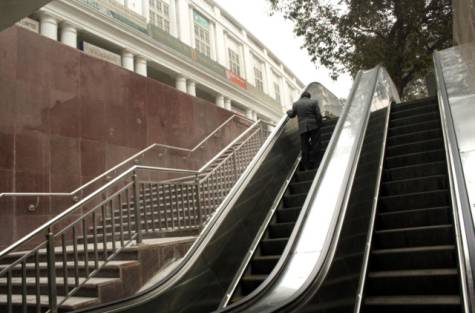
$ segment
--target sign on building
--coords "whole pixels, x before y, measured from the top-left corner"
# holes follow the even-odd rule
[[[121,56],[105,49],[99,47],[87,42],[83,41],[81,47],[82,45],[82,51],[87,54],[89,55],[108,62],[112,63],[116,65],[121,66]]]
[[[15,24],[17,25],[24,28],[34,32],[37,33],[39,33],[39,22],[30,18],[26,17],[27,18],[24,18]]]

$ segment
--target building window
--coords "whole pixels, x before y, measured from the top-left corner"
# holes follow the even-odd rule
[[[277,101],[280,105],[281,101],[280,87],[279,84],[277,82],[274,82],[274,88],[276,102]]]
[[[150,0],[150,22],[151,24],[156,26],[168,33],[170,33],[170,24],[169,5],[164,2],[160,0]]]
[[[239,76],[241,76],[241,72],[240,59],[239,54],[232,50],[233,49],[228,48],[228,52],[230,67],[231,72]]]
[[[255,84],[256,88],[262,92],[264,92],[263,75],[263,63],[255,57],[254,58],[254,76]]]
[[[210,41],[210,30],[209,21],[204,17],[200,14],[194,10],[194,24],[195,44],[195,48],[201,53],[209,57],[211,56]]]

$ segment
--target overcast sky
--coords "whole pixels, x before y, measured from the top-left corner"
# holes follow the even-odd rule
[[[293,27],[291,22],[286,20],[280,15],[269,16],[269,5],[267,0],[214,0],[220,5],[242,24],[262,42],[296,74],[305,84],[315,81],[322,83],[336,95],[341,98],[346,98],[351,88],[352,80],[349,75],[342,76],[336,81],[332,80],[327,70],[321,66],[317,69],[315,65],[311,62],[306,50],[301,48],[303,40],[295,36],[292,31]]]

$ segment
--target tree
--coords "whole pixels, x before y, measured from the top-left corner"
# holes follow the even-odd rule
[[[304,45],[314,62],[329,68],[334,79],[344,72],[349,72],[354,76],[358,70],[370,68],[378,64],[383,64],[393,79],[401,95],[405,94],[407,86],[414,86],[414,82],[423,79],[432,69],[432,55],[434,51],[450,47],[452,42],[452,11],[451,0],[269,0],[272,6],[271,13],[281,11],[285,18],[294,22],[294,32],[304,38]]]

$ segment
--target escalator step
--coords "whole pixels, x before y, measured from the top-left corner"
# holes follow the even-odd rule
[[[426,151],[424,152],[412,153],[390,157],[385,158],[385,168],[389,169],[390,168],[400,167],[404,166],[435,162],[439,161],[443,161],[445,157],[445,151],[442,149],[438,149],[436,150]]]
[[[438,108],[437,104],[433,103],[430,104],[418,105],[415,106],[413,105],[410,107],[394,111],[391,112],[391,119],[395,119],[405,117],[409,117],[415,115],[426,113],[434,112],[438,112]]]
[[[296,222],[301,211],[301,207],[295,207],[293,208],[288,208],[278,209],[277,212],[277,222],[281,223],[290,222]]]
[[[308,193],[312,183],[312,181],[307,181],[303,182],[296,182],[292,183],[289,185],[289,189],[292,194],[307,193]]]
[[[409,134],[405,134],[388,138],[388,145],[397,145],[410,143],[415,141],[419,141],[428,140],[436,138],[442,138],[442,130],[438,128],[427,130],[422,131],[418,131],[414,133]]]
[[[448,206],[450,203],[450,198],[448,190],[442,189],[444,190],[438,190],[423,192],[411,193],[396,195],[386,196],[380,197],[379,204],[379,211],[382,212],[402,210],[415,209],[429,208],[439,206]]]
[[[389,145],[386,149],[386,156],[389,157],[408,154],[434,150],[440,149],[444,147],[442,138],[433,139],[421,141],[414,141],[414,142],[397,145]]]
[[[424,294],[433,295],[458,295],[459,289],[458,273],[456,268],[450,268],[446,269],[412,270],[390,271],[372,272],[368,274],[367,288],[371,294],[379,296],[384,295],[420,295]]]
[[[424,113],[415,115],[411,115],[407,117],[403,117],[399,118],[391,119],[390,124],[390,128],[394,127],[405,126],[414,124],[418,124],[423,122],[432,121],[438,121],[439,117],[439,112],[430,112],[428,113]]]
[[[317,171],[316,169],[312,170],[302,171],[297,171],[295,174],[295,181],[298,182],[304,182],[313,181]]]
[[[400,180],[395,180],[387,182],[382,183],[381,188],[381,193],[383,196],[403,194],[413,192],[421,192],[446,189],[448,188],[448,180],[446,175],[437,175],[435,176],[431,176],[415,178]]]
[[[270,224],[269,231],[269,237],[272,238],[286,238],[290,237],[292,231],[296,223],[290,222],[286,223],[276,223]]]
[[[437,104],[437,98],[435,97],[431,97],[427,98],[424,98],[410,101],[406,102],[396,103],[391,104],[391,114],[402,111],[415,109],[414,108],[423,106]]]
[[[416,227],[447,224],[451,223],[450,207],[444,206],[446,207],[439,207],[411,210],[405,210],[381,213],[378,214],[378,222],[376,223],[377,229],[384,229],[400,227]]]
[[[455,245],[445,245],[440,246],[429,246],[406,248],[372,250],[371,271],[390,270],[421,269],[446,268],[452,268],[456,267]]]
[[[252,259],[251,264],[251,269],[253,274],[269,274],[273,269],[277,263],[280,258],[280,255],[272,255],[270,256],[256,256]]]
[[[253,291],[267,278],[267,275],[247,275],[242,277],[241,282],[241,290],[244,295],[250,294]]]
[[[453,230],[452,225],[429,226],[404,228],[399,228],[375,231],[374,236],[374,247],[377,249],[387,249],[407,247],[442,245],[448,245],[452,243],[454,239],[453,236]]]
[[[301,207],[304,203],[305,200],[307,196],[306,192],[301,194],[289,195],[284,196],[284,205],[286,208],[297,207]]]
[[[279,238],[275,239],[265,239],[260,242],[261,251],[262,255],[267,256],[280,256],[283,252],[288,241],[288,238]]]
[[[364,312],[373,313],[379,313],[383,312],[388,313],[436,313],[460,313],[461,311],[460,305],[461,301],[459,296],[447,295],[438,295],[424,296],[419,295],[415,296],[392,296],[370,297],[366,298],[364,302],[365,307]]]
[[[388,136],[390,140],[393,136],[399,136],[407,134],[417,133],[423,131],[433,130],[436,129],[440,129],[441,125],[439,120],[434,120],[430,121],[425,121],[420,123],[409,125],[403,124],[405,125],[397,126],[391,125],[388,130]]]
[[[437,162],[425,163],[412,165],[408,166],[395,167],[390,169],[385,169],[383,179],[384,181],[393,180],[398,180],[409,179],[419,177],[431,176],[445,174],[447,170],[446,169],[446,165],[444,161],[439,161]]]

